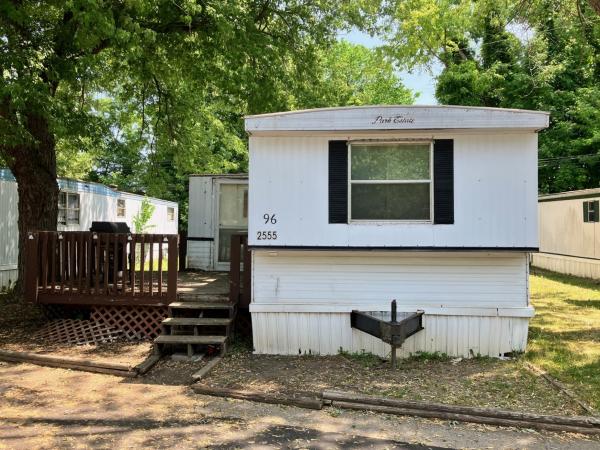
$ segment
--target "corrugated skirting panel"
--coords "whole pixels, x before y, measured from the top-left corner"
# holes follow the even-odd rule
[[[17,270],[0,270],[0,290],[8,288],[16,283],[18,272]]]
[[[366,351],[388,358],[391,347],[380,340],[350,327],[350,313],[260,313],[252,312],[253,339],[255,354],[317,354],[326,355],[337,354],[341,349],[352,352]],[[488,356],[496,357],[506,353],[525,350],[528,330],[528,318],[514,317],[446,316],[438,315],[424,315],[423,320],[424,329],[408,339],[398,351],[398,356],[405,357],[418,352],[441,352],[453,357]]]
[[[532,265],[536,267],[549,270],[560,273],[595,279],[600,279],[600,260],[596,260],[569,256],[555,255],[544,253],[532,254]]]

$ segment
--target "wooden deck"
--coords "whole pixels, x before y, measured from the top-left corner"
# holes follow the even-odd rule
[[[231,244],[231,273],[222,272],[178,271],[178,255],[179,237],[174,235],[78,232],[56,232],[41,231],[28,233],[26,256],[25,297],[30,303],[79,305],[150,306],[163,307],[177,301],[189,302],[200,301],[229,302],[246,309],[250,302],[250,273],[251,261],[246,235],[233,235]]]
[[[184,300],[207,297],[208,298],[219,296],[229,296],[229,274],[226,272],[197,272],[187,271],[178,273],[177,291],[179,299]]]

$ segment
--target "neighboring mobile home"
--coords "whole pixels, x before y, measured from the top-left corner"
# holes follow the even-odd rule
[[[591,278],[600,279],[600,188],[541,195],[538,200],[540,245],[540,253],[532,255],[532,264],[538,267],[562,273]]]
[[[255,352],[270,354],[336,354],[340,349],[389,355],[390,346],[350,326],[351,311],[389,311],[391,299],[397,299],[399,312],[424,310],[423,330],[408,339],[401,349],[402,356],[419,351],[442,352],[452,356],[498,355],[525,350],[529,319],[533,314],[528,291],[528,253],[538,251],[537,202],[537,132],[548,126],[549,115],[543,112],[486,108],[435,106],[372,106],[324,109],[248,116],[245,123],[249,137],[249,244],[252,251],[252,301],[250,305]]]
[[[223,174],[221,175],[191,175],[189,181],[189,202],[187,248],[187,268],[211,271],[225,271],[229,270],[231,235],[235,233],[246,233],[248,225],[248,177],[244,174]]]
[[[119,191],[98,183],[64,179],[58,179],[59,190],[58,231],[88,231],[94,221],[126,222],[134,233],[133,219],[140,209],[144,196]],[[17,275],[18,247],[18,230],[17,226],[18,210],[17,183],[9,170],[0,168],[0,240],[0,288],[6,287],[15,282]],[[148,197],[151,204],[156,206],[146,232],[164,234],[178,234],[178,203]]]

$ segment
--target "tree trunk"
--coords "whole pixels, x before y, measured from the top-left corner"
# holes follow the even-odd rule
[[[36,113],[29,113],[27,117],[27,128],[36,141],[30,145],[23,146],[15,153],[9,162],[9,166],[17,182],[18,198],[18,220],[19,242],[18,277],[16,288],[18,294],[23,294],[23,284],[25,269],[25,246],[27,238],[27,232],[39,230],[55,231],[57,226],[58,194],[59,190],[56,179],[56,156],[54,136],[49,129],[48,122],[46,118]]]

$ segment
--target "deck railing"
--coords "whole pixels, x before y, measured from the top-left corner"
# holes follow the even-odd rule
[[[56,232],[38,231],[28,233],[26,252],[25,291],[26,301],[37,303],[116,305],[162,305],[176,300],[177,290],[178,235],[80,232]]]
[[[248,308],[251,300],[251,254],[248,247],[248,236],[245,234],[234,234],[231,236],[230,259],[230,273],[229,277],[230,285],[230,301],[237,304],[241,308]]]

